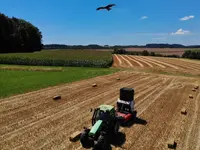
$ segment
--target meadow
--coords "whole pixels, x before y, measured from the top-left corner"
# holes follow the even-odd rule
[[[94,77],[108,74],[113,73],[117,71],[117,69],[100,68],[76,67],[48,67],[28,66],[6,65],[0,65],[0,98],[6,97],[17,94],[24,93],[52,86],[68,83],[85,79],[88,79]]]

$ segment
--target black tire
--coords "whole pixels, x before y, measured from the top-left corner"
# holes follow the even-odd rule
[[[119,129],[120,127],[118,122],[116,120],[113,127],[113,135],[117,135],[119,131]]]
[[[137,111],[134,111],[132,114],[132,119],[135,123],[137,116]]]
[[[85,129],[81,135],[80,138],[81,145],[85,148],[89,148],[93,147],[94,143],[94,141],[93,140],[89,138],[88,134],[90,131],[90,129]]]
[[[95,145],[94,144],[94,149],[97,150],[103,150],[107,148],[108,146],[108,141],[107,143],[108,139],[107,141],[107,135],[103,134],[105,135],[101,135],[99,136],[97,141]]]

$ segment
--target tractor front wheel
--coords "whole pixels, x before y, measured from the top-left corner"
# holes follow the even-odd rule
[[[80,138],[81,145],[85,148],[89,148],[93,147],[94,143],[94,141],[93,140],[89,138],[88,134],[90,131],[90,129],[85,129],[81,135]]]
[[[107,139],[108,141],[107,136],[105,133],[104,135],[100,135],[97,141],[94,146],[94,149],[97,150],[103,150],[107,148],[108,144]]]
[[[119,124],[116,120],[113,128],[113,134],[116,135],[118,134],[119,130]]]

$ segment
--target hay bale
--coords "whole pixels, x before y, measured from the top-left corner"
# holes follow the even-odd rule
[[[181,109],[181,114],[186,115],[187,113],[186,109],[184,108]]]
[[[170,139],[168,142],[168,148],[172,149],[176,149],[177,144],[174,139]]]
[[[195,84],[194,89],[198,89],[199,87],[200,86],[196,85]]]
[[[70,141],[74,142],[80,139],[81,133],[80,131],[77,131],[72,134],[71,135],[69,138]]]
[[[193,99],[193,95],[191,94],[190,93],[189,98]]]
[[[58,100],[61,99],[61,96],[59,95],[53,97],[54,100]]]
[[[117,80],[120,80],[120,78],[117,78]]]
[[[92,87],[97,87],[97,84],[95,82],[93,85],[92,83]]]
[[[192,91],[195,92],[196,90],[197,89],[193,88]]]

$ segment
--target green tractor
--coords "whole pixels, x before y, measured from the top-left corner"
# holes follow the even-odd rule
[[[114,107],[115,106],[105,105],[100,105],[99,107],[95,109],[93,114],[92,121],[92,128],[90,129],[85,128],[81,135],[80,140],[81,143],[84,148],[88,148],[101,149],[106,149],[109,145],[108,141],[108,137],[111,135],[117,135],[119,131],[119,124],[117,120],[117,113]]]

